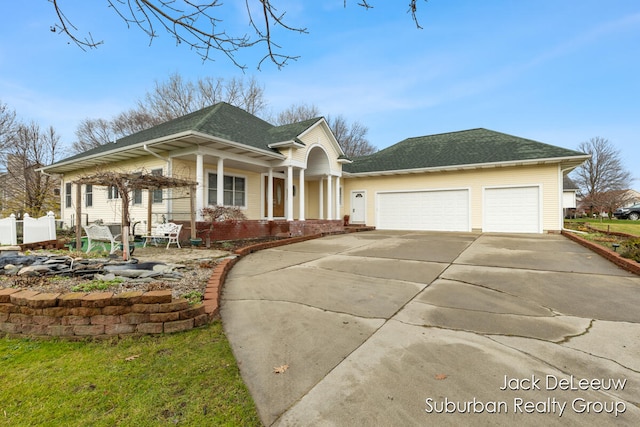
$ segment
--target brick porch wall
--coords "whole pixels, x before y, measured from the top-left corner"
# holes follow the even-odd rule
[[[316,220],[296,221],[276,220],[272,221],[264,220],[245,220],[243,221],[232,221],[216,222],[211,233],[211,240],[230,240],[269,237],[293,237],[342,232],[344,231],[343,220]],[[196,235],[204,240],[208,232],[210,224],[209,222],[198,222],[196,226],[198,231]],[[187,222],[183,222],[183,229],[181,233],[181,241],[188,241],[190,234],[190,224]]]

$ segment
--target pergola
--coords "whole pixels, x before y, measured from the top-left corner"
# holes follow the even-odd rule
[[[81,185],[114,186],[118,189],[122,199],[122,213],[121,217],[123,252],[123,258],[127,261],[129,254],[129,205],[131,192],[135,190],[148,190],[147,235],[151,235],[152,201],[152,191],[168,188],[176,188],[185,187],[189,188],[190,206],[191,239],[196,239],[196,216],[195,197],[197,182],[178,178],[147,174],[124,173],[105,171],[98,172],[93,175],[82,177],[72,182],[76,185],[76,247],[80,249],[82,232],[81,223]]]

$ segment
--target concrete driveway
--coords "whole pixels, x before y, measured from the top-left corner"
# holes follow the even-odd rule
[[[250,254],[235,265],[227,279],[222,298],[221,317],[243,376],[265,425],[295,426],[528,425],[640,425],[640,279],[560,235],[505,235],[374,231],[327,237]]]

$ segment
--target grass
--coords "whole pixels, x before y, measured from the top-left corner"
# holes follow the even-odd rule
[[[571,226],[587,223],[593,228],[607,232],[618,232],[640,237],[640,221],[636,221],[612,219],[583,218],[579,219],[565,220],[565,224],[570,228],[575,228]]]
[[[171,335],[138,337],[118,340],[74,342],[0,338],[0,426],[158,426],[169,425],[192,426],[257,426],[261,425],[253,402],[243,381],[227,340],[218,321],[204,327]]]

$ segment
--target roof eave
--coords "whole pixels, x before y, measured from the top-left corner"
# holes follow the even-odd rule
[[[145,145],[149,147],[181,139],[192,136],[219,142],[237,148],[271,157],[275,159],[282,160],[285,156],[275,151],[262,149],[244,144],[228,140],[197,131],[189,130],[166,136],[121,147],[117,147],[111,150],[106,151],[68,161],[46,166],[38,170],[49,173],[63,173],[88,167],[92,167],[110,162],[105,158],[122,153],[139,149],[144,149]],[[73,165],[78,165],[83,164],[83,166],[71,167]],[[99,159],[103,161],[96,161]]]

